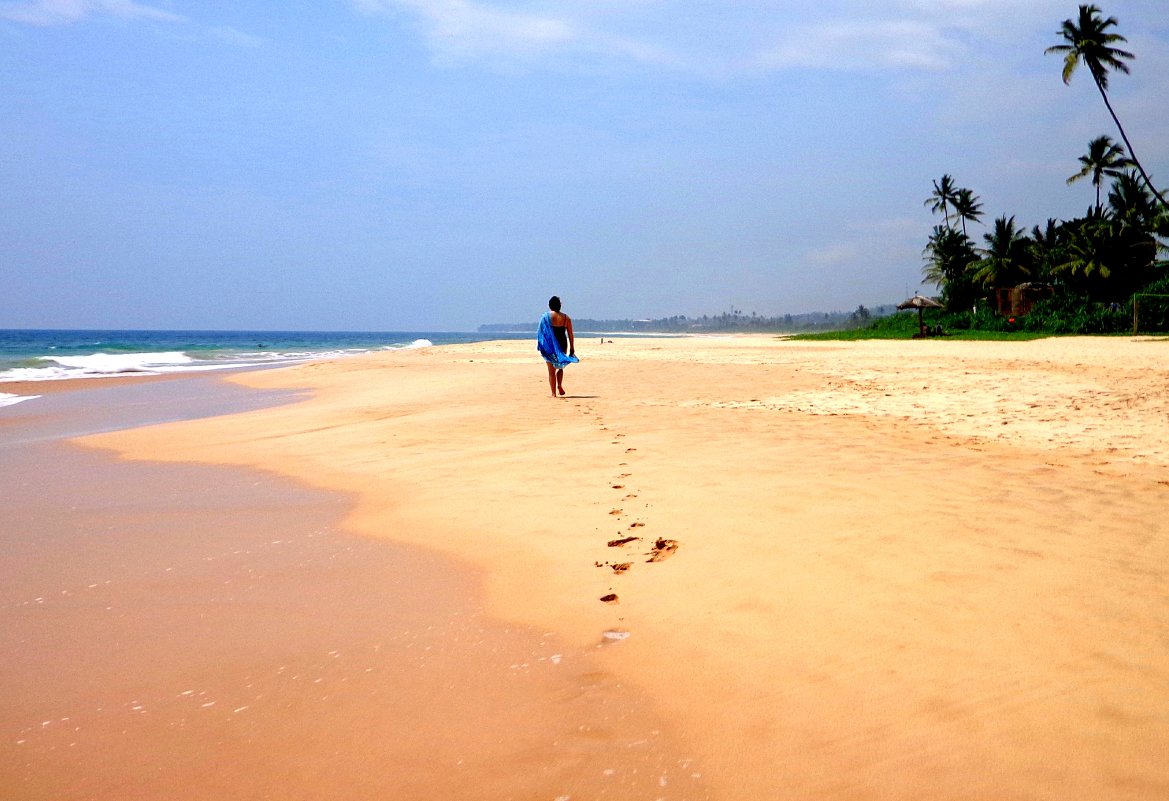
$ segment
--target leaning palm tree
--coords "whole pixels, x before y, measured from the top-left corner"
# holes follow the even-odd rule
[[[924,205],[930,208],[932,213],[942,212],[945,220],[946,228],[950,228],[949,210],[956,200],[958,191],[950,174],[944,174],[940,180],[933,180],[934,192],[924,201]]]
[[[954,210],[961,223],[963,235],[967,234],[966,227],[966,221],[978,222],[982,214],[982,205],[978,197],[970,189],[962,188],[957,191],[953,201]]]
[[[1092,140],[1089,144],[1088,153],[1079,157],[1082,167],[1080,171],[1067,179],[1068,185],[1091,175],[1091,181],[1096,191],[1096,205],[1100,206],[1100,197],[1101,187],[1105,176],[1115,178],[1121,175],[1126,168],[1133,166],[1123,147],[1117,144],[1108,136],[1104,135]]]
[[[1044,52],[1048,54],[1055,53],[1064,55],[1063,80],[1067,85],[1081,62],[1088,68],[1107,108],[1114,121],[1127,148],[1129,157],[1149,188],[1165,207],[1169,207],[1169,202],[1158,192],[1138,159],[1125,131],[1110,102],[1107,91],[1109,71],[1113,69],[1127,74],[1131,71],[1125,61],[1136,58],[1133,53],[1112,46],[1126,41],[1125,37],[1108,30],[1118,24],[1115,17],[1102,18],[1100,9],[1094,5],[1080,5],[1078,21],[1066,20],[1062,23],[1060,33],[1066,43],[1050,46]]]

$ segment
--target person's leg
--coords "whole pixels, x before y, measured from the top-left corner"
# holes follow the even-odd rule
[[[546,362],[551,392],[552,397],[556,397],[557,391],[557,377],[555,368],[550,362]]]
[[[563,369],[556,370],[556,384],[560,395],[563,396],[565,392],[562,385],[563,377]]]

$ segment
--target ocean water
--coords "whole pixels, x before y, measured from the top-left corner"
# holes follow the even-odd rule
[[[3,390],[4,382],[53,380],[222,370],[292,363],[325,358],[337,358],[369,352],[512,338],[529,338],[531,334],[432,332],[165,331],[0,330],[0,406],[24,400]]]

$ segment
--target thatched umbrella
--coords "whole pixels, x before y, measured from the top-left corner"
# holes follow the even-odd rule
[[[897,310],[917,309],[918,313],[919,328],[919,332],[924,332],[923,317],[923,312],[925,308],[944,308],[943,304],[931,298],[925,297],[915,293],[913,297],[897,305]]]

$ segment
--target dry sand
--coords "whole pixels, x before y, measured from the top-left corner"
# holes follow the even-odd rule
[[[539,669],[560,670],[572,693],[536,692],[520,716],[479,719],[456,777],[466,798],[613,798],[816,799],[1164,799],[1169,787],[1169,341],[1079,338],[1016,343],[912,342],[804,343],[745,338],[617,339],[603,346],[578,337],[583,362],[567,371],[568,398],[553,401],[531,342],[498,342],[401,352],[238,375],[230,380],[264,388],[311,388],[313,399],[270,410],[92,437],[86,442],[137,459],[220,463],[262,469],[354,498],[346,529],[456,559],[482,581],[482,609],[494,620],[554,638],[557,658]],[[560,761],[555,783],[523,780],[573,744],[541,729],[586,692],[606,723],[579,735],[596,747]],[[391,770],[378,761],[369,765],[371,783],[420,768],[408,759]],[[499,747],[535,726],[543,746]],[[486,679],[465,693],[469,706],[493,685]],[[677,543],[652,562],[652,544],[660,538]],[[493,669],[478,655],[475,670],[489,677]],[[432,732],[436,719],[408,724]],[[641,537],[618,548],[609,540]]]

